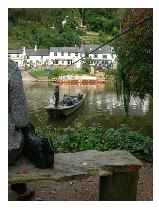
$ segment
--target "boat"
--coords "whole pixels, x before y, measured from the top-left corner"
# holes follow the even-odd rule
[[[45,108],[47,111],[50,117],[51,116],[57,117],[64,116],[68,116],[75,112],[75,111],[79,109],[84,102],[86,97],[87,96],[83,93],[84,94],[75,95],[77,96],[72,96],[64,95],[64,97],[62,101],[60,102],[59,103],[57,107],[55,107],[55,105],[52,99],[48,106],[45,107]],[[69,101],[69,102],[66,101],[70,100]]]

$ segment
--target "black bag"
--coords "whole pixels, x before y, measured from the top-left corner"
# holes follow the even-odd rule
[[[35,134],[35,132],[34,128],[32,124],[29,124],[27,127],[23,128],[24,140],[24,154],[36,167],[41,168],[53,168],[54,164],[54,152],[51,148],[47,138],[42,138],[39,136]]]

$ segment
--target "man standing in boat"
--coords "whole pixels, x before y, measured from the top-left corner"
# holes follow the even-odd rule
[[[57,107],[59,103],[59,85],[57,85],[56,84],[54,93],[55,101],[55,107]]]

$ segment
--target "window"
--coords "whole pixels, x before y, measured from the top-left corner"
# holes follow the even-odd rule
[[[72,53],[68,52],[68,56],[72,55],[70,54]]]
[[[10,56],[12,55],[8,55],[8,58],[12,57]]]
[[[107,59],[107,55],[103,55],[103,59]]]
[[[64,52],[61,52],[61,56],[64,56]]]
[[[78,56],[78,52],[77,53],[76,51],[75,56]]]
[[[98,58],[98,55],[96,54],[94,54],[94,58]]]
[[[57,56],[57,52],[54,52],[54,56]]]
[[[64,60],[62,60],[62,64],[64,64]]]

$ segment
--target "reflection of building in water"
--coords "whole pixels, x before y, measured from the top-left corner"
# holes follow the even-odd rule
[[[131,97],[130,103],[131,109],[142,111],[142,113],[147,113],[149,110],[149,96],[146,96],[148,97],[144,97],[146,98],[142,100],[138,97],[133,98],[135,97]]]
[[[143,113],[147,113],[149,111],[149,107],[150,103],[149,97],[146,97],[142,104],[142,109]]]
[[[123,102],[122,97],[118,98],[114,92],[104,93],[98,93],[96,90],[95,93],[89,93],[89,100],[88,105],[93,105],[98,112],[106,111],[112,114],[113,112],[115,113],[124,112],[124,106]],[[149,110],[149,97],[147,97],[143,100],[141,100],[138,96],[137,98],[131,97],[130,101],[129,110],[130,115],[139,115],[147,113]]]

